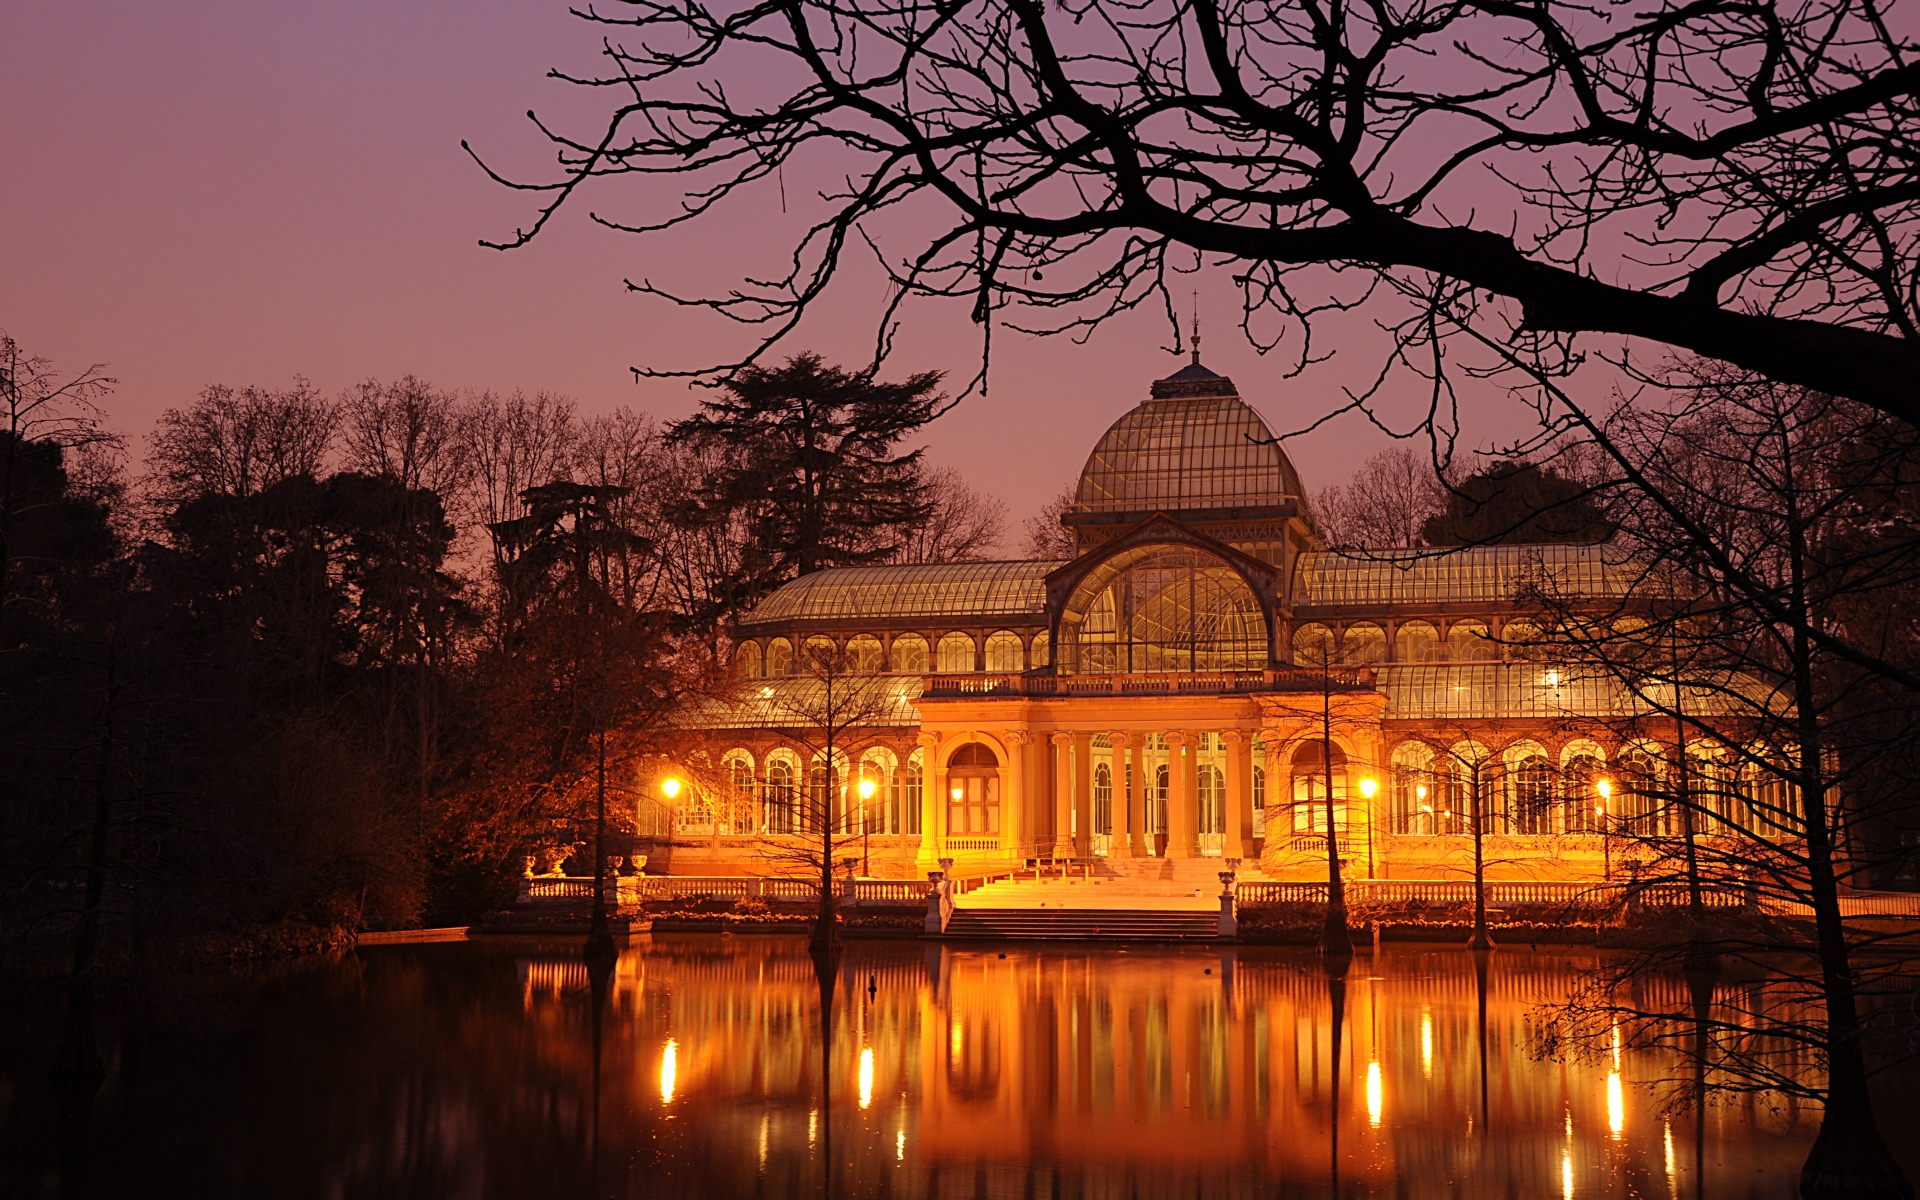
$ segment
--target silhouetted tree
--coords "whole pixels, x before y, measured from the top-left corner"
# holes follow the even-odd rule
[[[1444,488],[1442,509],[1424,520],[1419,530],[1426,545],[1444,547],[1521,543],[1592,543],[1606,540],[1613,532],[1585,484],[1562,476],[1551,467],[1523,461],[1499,462]]]

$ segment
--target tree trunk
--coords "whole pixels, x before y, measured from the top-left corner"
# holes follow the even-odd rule
[[[1471,799],[1471,815],[1474,855],[1474,930],[1467,945],[1475,951],[1491,949],[1494,944],[1487,927],[1484,872],[1483,833],[1483,812],[1481,774],[1481,765],[1476,763],[1472,765]]]
[[[1319,947],[1322,954],[1334,957],[1351,957],[1353,948],[1339,855],[1333,791],[1332,750],[1330,727],[1330,698],[1331,686],[1330,665],[1323,665],[1323,691],[1322,752],[1326,791],[1324,796],[1328,863],[1328,902]]]

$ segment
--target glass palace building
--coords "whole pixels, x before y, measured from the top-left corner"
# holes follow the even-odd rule
[[[782,586],[733,628],[739,692],[681,715],[686,748],[668,769],[694,784],[673,810],[672,872],[757,872],[756,853],[822,819],[859,834],[868,874],[915,878],[944,858],[984,869],[1042,858],[1237,857],[1277,878],[1324,876],[1328,814],[1351,870],[1376,878],[1437,877],[1471,868],[1467,820],[1478,797],[1492,875],[1570,878],[1600,872],[1606,823],[1659,821],[1659,812],[1610,780],[1660,775],[1663,748],[1622,734],[1625,700],[1604,677],[1531,658],[1524,645],[1542,618],[1533,597],[1549,593],[1610,612],[1633,609],[1632,574],[1616,549],[1590,545],[1508,545],[1447,551],[1332,552],[1314,536],[1297,472],[1260,417],[1196,357],[1106,430],[1090,453],[1065,522],[1074,539],[1074,559],[829,569]]]

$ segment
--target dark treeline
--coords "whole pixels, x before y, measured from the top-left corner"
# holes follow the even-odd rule
[[[847,375],[808,355],[743,377],[689,420],[665,426],[628,409],[587,417],[553,394],[450,393],[411,377],[324,395],[302,380],[287,389],[214,387],[163,416],[139,461],[105,427],[111,383],[96,370],[68,377],[7,341],[0,449],[0,711],[4,820],[0,822],[0,927],[7,953],[59,964],[71,950],[76,979],[105,964],[315,944],[353,929],[466,922],[509,897],[524,855],[558,855],[587,841],[602,739],[617,834],[629,828],[640,759],[658,752],[663,715],[688,694],[724,687],[726,618],[800,572],[844,563],[979,557],[999,541],[999,509],[904,444],[947,406],[935,374],[892,385]]]

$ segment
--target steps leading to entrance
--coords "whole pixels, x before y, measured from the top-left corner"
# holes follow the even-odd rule
[[[1223,867],[1219,859],[1109,859],[1096,864],[1091,877],[1073,876],[1016,877],[972,889],[957,898],[956,907],[963,910],[1094,911],[1142,911],[1218,913],[1221,886],[1218,876]],[[1242,868],[1237,875],[1241,881],[1264,881],[1267,877],[1256,869]]]
[[[974,909],[955,909],[944,932],[950,938],[1009,940],[1096,938],[1104,940],[1195,941],[1215,939],[1218,931],[1217,913],[1154,910],[1022,909]]]

